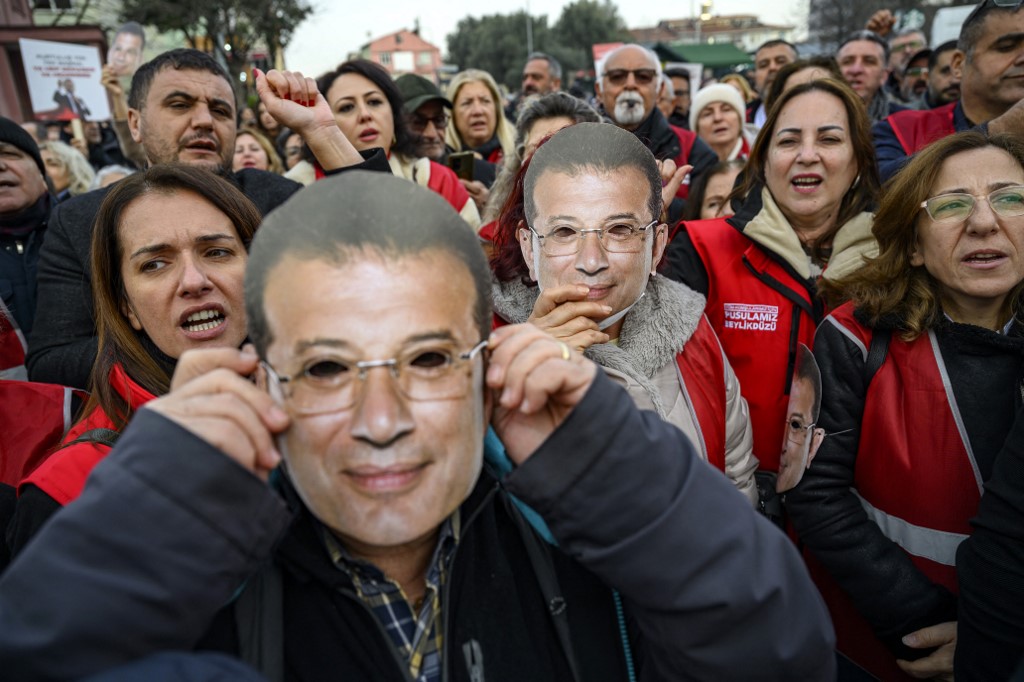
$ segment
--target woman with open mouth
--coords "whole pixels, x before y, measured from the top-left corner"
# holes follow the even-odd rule
[[[90,398],[64,440],[64,446],[51,455],[19,485],[19,499],[9,537],[12,553],[17,552],[54,512],[78,496],[92,468],[106,456],[118,434],[142,405],[168,391],[177,359],[190,348],[239,348],[247,336],[243,293],[247,249],[261,218],[258,208],[233,185],[210,172],[190,166],[161,164],[123,179],[106,196],[97,215],[92,244],[92,280],[96,309],[98,351],[90,382]]]
[[[428,188],[442,196],[475,231],[480,225],[479,210],[455,173],[449,168],[416,153],[416,142],[409,129],[400,91],[389,73],[380,65],[363,58],[345,62],[317,79],[317,86],[331,108],[339,128],[357,150],[362,151],[380,147],[386,154],[393,174]],[[326,176],[316,162],[301,160],[285,176],[307,185]]]
[[[1024,352],[1024,144],[1017,138],[966,132],[944,138],[918,153],[887,185],[874,223],[880,254],[860,270],[823,286],[829,296],[846,300],[819,329],[814,350],[824,386],[818,427],[829,433],[800,484],[785,496],[792,523],[815,560],[816,580],[833,614],[840,649],[882,680],[951,679],[957,638],[959,545],[972,534],[983,485],[992,480],[995,463],[1021,410]],[[996,580],[984,578],[982,612],[998,602]],[[1014,632],[993,611],[991,636]],[[987,679],[1005,679],[1012,669],[981,676]],[[959,612],[977,620],[978,610],[965,608]]]
[[[736,88],[730,85],[720,83],[708,86],[698,91],[690,111],[690,128],[714,150],[720,161],[741,160],[748,158],[753,137],[744,130],[745,105],[742,96]]]
[[[759,483],[762,511],[781,523],[784,511],[776,492],[776,479],[786,430],[791,381],[800,344],[813,348],[814,334],[827,309],[818,292],[820,280],[841,276],[861,266],[865,255],[873,255],[877,246],[871,232],[872,212],[880,189],[869,125],[862,102],[845,83],[826,78],[789,89],[772,108],[729,200],[735,216],[685,222],[668,246],[668,274],[708,297],[706,312],[735,371],[751,413],[755,454],[760,462]]]
[[[468,69],[457,74],[449,84],[448,95],[454,106],[453,113],[446,132],[446,143],[454,152],[471,151],[487,163],[498,164],[504,157],[515,153],[514,141],[515,133],[513,125],[505,118],[500,92],[494,79],[488,72],[477,69]]]

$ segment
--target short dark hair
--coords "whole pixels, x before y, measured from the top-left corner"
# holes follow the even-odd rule
[[[155,76],[161,71],[168,68],[180,70],[206,71],[222,78],[234,92],[232,81],[225,69],[210,55],[199,50],[188,48],[178,48],[162,53],[153,59],[141,65],[132,78],[128,101],[128,107],[138,110],[142,109]]]
[[[806,347],[801,351],[796,352],[796,363],[794,369],[794,379],[807,381],[814,390],[814,397],[811,409],[811,416],[815,423],[819,419],[822,400],[822,383],[820,371],[813,354]]]
[[[328,90],[339,77],[346,74],[355,74],[363,77],[375,84],[385,96],[389,103],[392,113],[395,142],[392,150],[407,156],[416,157],[415,142],[407,126],[403,99],[399,90],[391,76],[380,64],[364,59],[357,59],[344,62],[333,70],[323,74],[317,78],[317,87],[326,99]]]
[[[928,65],[929,70],[933,70],[936,66],[940,55],[950,51],[958,49],[957,42],[956,40],[950,40],[943,43],[934,49],[929,56]]]
[[[799,56],[799,52],[795,45],[785,40],[779,39],[771,39],[758,46],[754,52],[754,57],[759,52],[764,49],[781,45],[786,46],[792,50],[795,58]]]
[[[137,36],[141,41],[141,47],[145,48],[146,38],[143,26],[137,22],[133,21],[128,21],[121,25],[117,30],[115,34],[115,41],[117,35],[126,34]]]
[[[691,75],[688,69],[678,67],[675,67],[664,70],[664,75],[670,78],[684,78],[688,83],[691,82]]]
[[[245,295],[250,337],[262,358],[273,340],[264,308],[264,294],[271,271],[288,255],[303,261],[324,261],[341,266],[355,259],[376,255],[389,259],[415,256],[427,251],[442,252],[463,263],[474,282],[476,297],[474,317],[483,339],[489,334],[491,327],[491,285],[490,272],[476,234],[440,195],[413,182],[387,174],[359,171],[349,172],[317,182],[295,195],[267,216],[253,241],[246,273]]]
[[[535,60],[542,60],[546,61],[548,65],[549,75],[554,78],[561,80],[562,74],[562,67],[559,61],[553,57],[543,52],[536,51],[529,54],[526,61],[527,62]]]
[[[647,205],[653,219],[659,219],[662,211],[662,182],[656,159],[650,151],[633,133],[608,123],[580,123],[564,129],[549,139],[533,156],[524,180],[524,205],[527,222],[532,223],[536,217],[537,209],[533,198],[539,178],[546,172],[562,173],[576,175],[585,170],[591,169],[603,172],[615,172],[625,168],[636,168],[648,182],[650,193]]]
[[[964,52],[968,61],[972,58],[974,49],[981,38],[983,26],[989,14],[996,12],[1004,12],[1012,15],[1021,10],[1022,5],[1002,7],[995,4],[989,0],[982,0],[968,16],[962,24],[957,44],[958,49]]]
[[[784,66],[779,70],[772,84],[764,96],[764,104],[766,111],[783,92],[789,78],[796,73],[805,69],[816,68],[828,71],[832,77],[838,80],[843,80],[841,71],[834,57],[830,55],[822,55],[804,59],[799,59]]]
[[[868,30],[860,30],[851,34],[841,42],[836,52],[837,60],[839,51],[849,43],[859,41],[869,41],[879,45],[883,52],[883,64],[888,64],[890,54],[890,50],[888,42],[876,33]]]

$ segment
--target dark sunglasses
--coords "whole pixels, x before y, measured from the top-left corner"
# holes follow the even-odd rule
[[[657,74],[656,69],[637,69],[633,70],[623,69],[613,69],[605,72],[604,76],[611,84],[616,86],[624,84],[627,80],[629,75],[633,74],[636,84],[641,85],[645,85],[649,84],[653,81]]]

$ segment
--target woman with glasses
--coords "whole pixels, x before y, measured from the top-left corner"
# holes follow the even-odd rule
[[[317,86],[331,108],[339,128],[358,151],[381,147],[385,150],[393,174],[426,187],[439,194],[476,230],[480,224],[479,211],[466,190],[452,170],[416,153],[414,140],[408,128],[401,95],[389,73],[377,63],[359,59],[345,62],[317,79]],[[285,176],[307,185],[326,176],[315,160],[301,160]]]
[[[262,217],[254,204],[231,183],[207,171],[189,166],[160,164],[119,181],[106,196],[97,215],[92,240],[92,284],[95,295],[98,353],[90,378],[90,399],[65,439],[65,445],[49,457],[20,485],[18,508],[7,537],[16,552],[57,509],[78,497],[92,468],[105,457],[117,435],[146,402],[167,392],[179,356],[191,348],[239,347],[247,337],[243,288],[248,246]]]
[[[448,86],[448,95],[453,104],[453,113],[446,132],[446,143],[454,151],[471,151],[487,162],[497,164],[505,157],[514,153],[514,128],[504,115],[500,91],[493,77],[487,72],[476,69],[468,69],[457,74]]]
[[[795,87],[781,96],[771,109],[730,200],[735,216],[686,223],[669,244],[667,275],[708,296],[707,314],[741,383],[753,422],[754,450],[764,473],[760,475],[763,510],[774,517],[783,510],[775,494],[793,371],[801,343],[813,349],[814,332],[825,313],[825,303],[817,293],[820,281],[842,275],[860,266],[876,246],[871,233],[872,211],[879,187],[871,135],[863,103],[847,85],[827,78]]]
[[[947,137],[918,153],[887,186],[874,225],[880,253],[860,270],[824,286],[830,296],[848,300],[819,327],[814,352],[822,374],[823,396],[819,425],[827,435],[803,480],[786,497],[786,505],[799,537],[814,558],[812,569],[832,611],[842,652],[883,679],[901,679],[901,669],[918,677],[935,675],[951,680],[956,634],[956,550],[971,533],[983,486],[1021,408],[1024,363],[1024,145],[1017,138],[966,132]]]
[[[555,133],[521,169],[500,220],[492,264],[494,309],[500,323],[531,322],[566,345],[577,349],[604,368],[606,374],[625,387],[639,407],[655,411],[689,436],[704,459],[723,472],[754,505],[757,501],[750,421],[738,381],[704,313],[704,298],[684,285],[655,273],[667,240],[667,228],[660,218],[665,198],[657,160],[633,133],[605,123],[579,123]]]

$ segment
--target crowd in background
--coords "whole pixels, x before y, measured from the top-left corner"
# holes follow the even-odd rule
[[[931,47],[920,29],[895,30],[892,13],[881,11],[828,55],[806,55],[784,40],[767,41],[752,54],[753,70],[699,82],[641,45],[621,45],[600,59],[594,93],[565,93],[560,63],[543,52],[526,56],[520,90],[507,97],[488,72],[466,67],[443,91],[428,79],[355,58],[314,79],[297,71],[256,72],[257,106],[238,108],[230,79],[214,59],[193,49],[170,50],[137,67],[127,92],[105,72],[115,120],[81,125],[0,120],[0,618],[0,658],[21,679],[75,679],[141,660],[138,679],[192,664],[238,676],[233,658],[160,659],[160,651],[198,649],[237,656],[269,679],[468,679],[691,679],[1024,680],[1024,78],[1024,8],[985,0],[965,19],[958,40]]]

